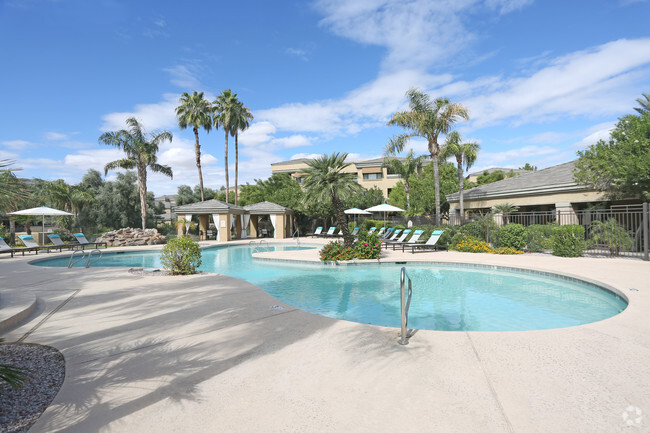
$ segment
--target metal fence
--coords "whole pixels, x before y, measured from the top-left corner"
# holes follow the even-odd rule
[[[585,253],[591,255],[607,255],[637,257],[649,260],[650,212],[648,202],[637,205],[629,205],[613,206],[609,209],[587,210],[575,211],[571,209],[533,212],[513,212],[506,214],[494,212],[471,214],[461,223],[458,215],[450,215],[444,223],[457,226],[462,225],[465,233],[495,245],[499,245],[500,228],[512,224],[520,224],[526,227],[535,226],[529,233],[535,232],[540,239],[531,239],[529,234],[528,242],[535,242],[540,250],[549,249],[553,228],[559,225],[581,225],[584,229]],[[392,224],[408,224],[409,219],[413,225],[435,225],[434,216],[422,216],[407,218],[394,216],[390,218]]]

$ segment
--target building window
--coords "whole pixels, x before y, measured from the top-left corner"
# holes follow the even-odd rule
[[[363,175],[363,179],[366,180],[378,180],[382,179],[383,176],[382,173],[364,173]]]

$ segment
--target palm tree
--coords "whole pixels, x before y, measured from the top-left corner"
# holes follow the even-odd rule
[[[201,151],[198,132],[199,128],[203,128],[208,132],[212,129],[211,107],[210,103],[203,97],[203,92],[197,92],[195,90],[191,96],[186,91],[182,94],[179,100],[181,104],[175,109],[178,122],[180,128],[184,129],[191,125],[195,136],[195,148],[196,164],[199,175],[199,181],[201,197],[201,201],[205,201],[204,190],[201,166]]]
[[[347,224],[342,201],[350,197],[353,193],[361,191],[362,187],[357,182],[357,174],[354,172],[344,172],[345,168],[351,164],[345,162],[348,154],[333,153],[331,156],[324,155],[307,163],[309,168],[305,170],[304,183],[303,183],[306,193],[305,197],[309,197],[310,201],[316,200],[324,203],[329,199],[331,199],[338,225],[343,235],[345,246],[352,247],[352,239],[349,232]]]
[[[504,202],[496,205],[492,207],[493,212],[500,213],[502,214],[503,225],[509,224],[509,214],[518,210],[518,206],[508,202]]]
[[[403,179],[406,196],[407,206],[407,212],[410,207],[410,187],[409,178],[416,173],[418,168],[423,160],[424,156],[420,156],[416,158],[413,157],[413,150],[410,150],[403,162],[396,158],[390,159],[386,157],[382,166],[389,168],[394,173],[399,175]]]
[[[215,129],[220,127],[223,128],[225,135],[225,150],[224,155],[226,190],[226,202],[229,202],[229,180],[228,157],[228,135],[235,136],[235,127],[236,121],[235,119],[239,101],[236,94],[232,93],[231,89],[225,89],[213,102],[213,122]]]
[[[643,98],[637,98],[636,100],[637,102],[640,106],[640,108],[636,107],[633,108],[641,115],[643,115],[647,113],[650,113],[650,94],[646,93],[642,93]]]
[[[412,88],[407,91],[406,95],[409,100],[409,110],[395,113],[388,122],[388,126],[399,126],[407,130],[407,133],[393,137],[387,146],[386,153],[391,154],[402,152],[405,145],[411,137],[424,137],[428,143],[428,148],[433,164],[433,170],[435,193],[436,226],[440,224],[440,209],[439,158],[440,148],[438,142],[438,137],[441,133],[446,134],[451,130],[452,125],[461,119],[469,120],[468,109],[459,103],[452,103],[446,98],[437,98],[433,100],[426,94],[416,88]]]
[[[235,107],[235,112],[232,120],[235,137],[235,205],[238,205],[238,137],[239,131],[245,131],[250,126],[250,122],[253,118],[249,108],[245,106],[238,100]]]
[[[25,184],[15,176],[14,172],[18,169],[6,168],[13,164],[13,161],[7,160],[0,160],[0,192],[0,212],[4,212],[17,210],[20,203],[29,197],[29,190]]]
[[[443,160],[453,156],[457,162],[458,172],[460,215],[461,226],[464,221],[464,213],[463,184],[464,179],[463,172],[463,164],[467,170],[473,165],[476,160],[478,152],[480,149],[480,144],[476,142],[467,142],[463,143],[461,136],[457,131],[453,131],[447,136],[440,155]]]
[[[138,187],[141,205],[141,216],[142,228],[146,229],[146,224],[147,168],[173,178],[172,168],[158,164],[156,155],[160,144],[172,140],[172,134],[166,131],[146,135],[140,123],[133,117],[126,120],[128,130],[124,129],[116,132],[106,132],[99,137],[99,142],[120,148],[126,153],[126,158],[110,162],[105,165],[105,175],[110,171],[118,168],[129,169],[137,168]]]

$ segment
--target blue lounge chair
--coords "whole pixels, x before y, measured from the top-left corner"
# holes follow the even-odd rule
[[[434,230],[429,238],[426,243],[406,244],[402,245],[402,251],[405,251],[405,248],[411,248],[413,255],[416,249],[421,250],[432,249],[437,250],[438,248],[436,244],[444,232],[443,230]]]
[[[405,230],[404,230],[399,238],[395,240],[385,240],[384,243],[386,246],[386,250],[388,247],[388,245],[393,245],[393,251],[395,248],[394,244],[400,244],[405,241],[405,240],[411,232],[411,229],[407,229]]]
[[[94,248],[98,248],[101,244],[102,245],[107,248],[107,243],[105,242],[90,242],[88,241],[83,233],[75,233],[74,235],[78,243],[78,246],[81,246],[82,250],[84,250],[86,246],[90,246],[94,245]]]
[[[74,250],[78,248],[78,245],[72,244],[68,244],[64,243],[58,234],[47,234],[48,237],[54,246],[50,247],[54,249],[58,248],[60,252],[64,248],[70,250]]]
[[[22,252],[23,257],[26,251],[35,251],[37,255],[38,253],[38,249],[29,248],[25,247],[19,247],[15,248],[11,247],[5,242],[3,238],[0,237],[0,253],[10,253],[12,258],[16,252]]]
[[[323,227],[322,226],[318,226],[315,231],[310,235],[313,237],[317,236],[321,236],[322,234]]]

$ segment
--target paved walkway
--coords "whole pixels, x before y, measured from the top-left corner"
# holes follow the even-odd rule
[[[650,263],[631,259],[591,258],[563,259],[544,255],[504,256],[450,252],[405,253],[389,252],[381,261],[411,260],[480,263],[541,269],[601,281],[626,294],[631,304],[622,314],[600,322],[566,329],[520,332],[458,332],[418,331],[407,346],[397,345],[398,330],[331,319],[303,312],[276,300],[257,287],[243,281],[220,275],[199,275],[186,277],[136,276],[120,268],[71,269],[35,267],[26,263],[30,258],[0,257],[0,290],[32,292],[39,298],[36,312],[28,322],[4,334],[5,339],[53,345],[66,356],[66,378],[60,393],[29,433],[36,432],[470,432],[587,432],[650,431]],[[286,252],[301,260],[317,260],[315,251]]]

